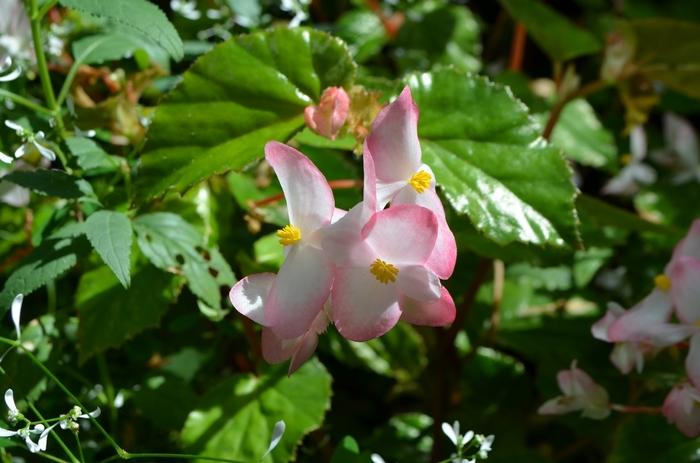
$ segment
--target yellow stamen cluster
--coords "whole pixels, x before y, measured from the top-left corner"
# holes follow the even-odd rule
[[[380,282],[384,284],[388,284],[390,282],[394,282],[399,272],[398,268],[393,265],[382,260],[378,258],[370,265],[370,271],[376,278]]]
[[[668,291],[670,290],[672,285],[671,280],[669,277],[664,274],[660,274],[655,277],[654,280],[656,287],[664,291]]]
[[[431,174],[423,170],[419,170],[410,178],[408,182],[415,190],[419,194],[423,192],[429,188],[432,178]]]
[[[296,227],[292,225],[286,225],[281,229],[276,232],[276,234],[279,239],[279,243],[285,246],[292,245],[301,240],[301,231]]]

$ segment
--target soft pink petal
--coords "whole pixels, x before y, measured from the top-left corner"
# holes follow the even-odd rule
[[[340,266],[369,266],[376,257],[376,253],[371,248],[362,238],[361,233],[362,229],[372,214],[364,203],[359,203],[339,220],[324,229],[322,243],[322,248],[331,261]]]
[[[372,130],[367,140],[367,145],[374,158],[377,179],[384,183],[390,183],[398,181],[407,181],[418,169],[421,163],[421,150],[417,134],[418,110],[412,98],[409,87],[405,87],[397,99],[379,112],[372,126]]]
[[[334,208],[334,210],[333,214],[331,218],[331,224],[336,222],[346,215],[348,212],[344,210],[339,208]]]
[[[584,405],[582,399],[579,397],[565,396],[561,395],[549,400],[539,407],[538,414],[545,415],[559,415],[568,413],[582,409]]]
[[[583,412],[583,416],[595,419],[601,419],[608,416],[610,412],[609,398],[606,390],[592,380],[590,376],[576,366],[575,360],[570,369],[558,372],[557,379],[560,388],[565,396],[579,399]]]
[[[421,301],[432,301],[441,298],[441,285],[440,281],[436,275],[425,267],[421,265],[401,266],[397,278],[398,289],[400,294]]]
[[[697,332],[691,339],[688,353],[685,364],[688,376],[697,389],[700,390],[700,332]]]
[[[310,106],[306,108],[304,112],[306,124],[314,131],[321,135],[331,139],[335,139],[346,120],[349,112],[350,102],[349,97],[342,87],[329,87],[323,93],[317,106]]]
[[[229,293],[229,297],[232,304],[238,312],[259,324],[267,327],[263,310],[267,297],[275,279],[276,275],[272,273],[260,273],[245,277],[235,284],[231,289]]]
[[[368,267],[338,268],[335,273],[332,295],[332,317],[337,328],[341,335],[348,339],[355,341],[364,341],[381,336],[391,329],[396,323],[401,315],[398,302],[398,291],[395,283],[382,284],[370,272]]]
[[[594,324],[591,329],[592,334],[595,338],[603,341],[610,342],[608,331],[611,325],[624,314],[625,310],[618,304],[614,303],[609,303],[605,316]]]
[[[426,302],[419,301],[402,295],[399,300],[399,304],[402,314],[401,319],[407,322],[415,325],[430,326],[445,326],[453,323],[456,315],[456,309],[454,301],[446,288],[442,287],[440,299]]]
[[[314,353],[318,344],[318,335],[314,332],[309,332],[300,339],[292,356],[288,372],[289,376],[299,369]]]
[[[628,374],[636,367],[637,372],[641,373],[644,363],[644,353],[638,343],[626,342],[615,344],[610,356],[611,361],[622,374]]]
[[[380,258],[394,265],[401,265],[424,264],[434,249],[437,236],[438,221],[434,213],[424,207],[409,205],[400,205],[375,213],[362,230],[362,235]]]
[[[700,435],[700,401],[697,400],[700,392],[695,390],[690,384],[686,383],[679,386],[674,387],[668,395],[664,403],[662,411],[664,415],[670,423],[675,424],[680,431],[688,437],[695,437]]]
[[[692,257],[700,261],[700,219],[696,219],[692,224],[686,236],[680,241],[679,241],[674,250],[671,262],[672,263],[679,258],[684,256],[687,257]]]
[[[700,260],[690,257],[683,256],[676,259],[670,270],[671,286],[671,293],[678,318],[685,323],[693,325],[700,321]]]
[[[444,280],[450,278],[456,264],[457,254],[456,240],[445,218],[445,212],[441,201],[434,188],[425,191],[419,194],[411,186],[406,186],[398,192],[392,201],[392,205],[409,204],[414,204],[425,207],[434,212],[438,220],[438,232],[435,246],[426,264],[439,278]]]
[[[302,337],[290,339],[285,339],[279,338],[270,328],[264,328],[262,332],[262,340],[261,344],[263,357],[268,363],[275,364],[284,362],[291,358],[295,351],[299,342]]]
[[[288,255],[270,291],[264,308],[266,320],[277,336],[286,339],[295,338],[305,333],[321,310],[329,295],[332,281],[332,268],[321,250],[307,245],[295,245]]]
[[[275,171],[284,193],[289,215],[290,223],[300,229],[302,234],[302,239],[306,239],[322,226],[330,222],[335,209],[332,191],[323,175],[309,159],[300,152],[289,146],[273,141],[266,144],[265,149],[266,159]]]
[[[646,341],[650,339],[651,335],[650,330],[658,325],[665,323],[669,320],[672,313],[672,306],[669,294],[659,289],[655,289],[640,302],[622,315],[609,327],[608,334],[610,340],[614,342],[635,341]]]

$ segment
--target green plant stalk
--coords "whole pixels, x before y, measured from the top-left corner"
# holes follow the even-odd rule
[[[73,432],[76,440],[76,444],[79,452],[80,461],[81,463],[85,463],[85,460],[79,435],[77,432]]]
[[[0,97],[3,97],[36,112],[44,114],[50,116],[54,113],[49,109],[42,106],[26,98],[4,89],[0,89]]]
[[[48,12],[49,10],[55,6],[58,2],[58,0],[50,0],[45,3],[37,13],[38,18],[40,19],[44,17]]]
[[[70,450],[57,433],[51,429],[51,435],[55,438],[59,445],[63,450],[66,455],[72,463],[81,463]],[[32,411],[36,414],[46,427],[48,425],[49,421],[45,419],[34,405],[34,404],[28,401],[28,405]]]
[[[227,463],[248,463],[243,461],[214,457],[191,454],[149,453],[131,453],[121,448],[108,432],[106,431],[96,419],[90,416],[89,418],[92,423],[111,445],[117,454],[102,461],[101,463],[106,463],[119,460],[131,460],[153,458],[188,460],[197,459],[197,460]],[[32,352],[26,349],[18,342],[4,337],[0,337],[0,343],[21,349],[29,359],[33,363],[48,377],[77,405],[84,411],[88,409],[81,402]],[[37,410],[34,412],[41,418]]]
[[[108,366],[103,353],[96,354],[96,360],[101,380],[105,387],[105,392],[109,410],[110,426],[112,429],[116,428],[117,417],[116,413],[116,409],[114,405],[115,397],[115,392]]]
[[[41,452],[43,453],[37,453],[38,456],[57,463],[70,463],[70,462],[54,456],[50,454]]]

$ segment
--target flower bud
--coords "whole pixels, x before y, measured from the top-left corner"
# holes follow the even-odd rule
[[[344,89],[340,87],[329,87],[323,92],[318,106],[308,106],[304,113],[307,126],[315,132],[334,141],[347,118],[350,104],[350,100]]]

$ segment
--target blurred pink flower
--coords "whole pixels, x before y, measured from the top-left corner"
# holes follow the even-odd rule
[[[582,411],[582,416],[594,419],[605,419],[610,413],[610,405],[608,393],[604,388],[593,381],[589,375],[577,367],[576,361],[573,361],[570,369],[561,371],[557,374],[558,385],[563,394],[546,402],[539,408],[538,413],[546,415],[557,414],[564,414],[580,410]]]
[[[689,383],[684,383],[673,388],[666,398],[662,410],[664,415],[670,423],[675,424],[680,431],[688,437],[697,437],[700,433],[700,391]]]

